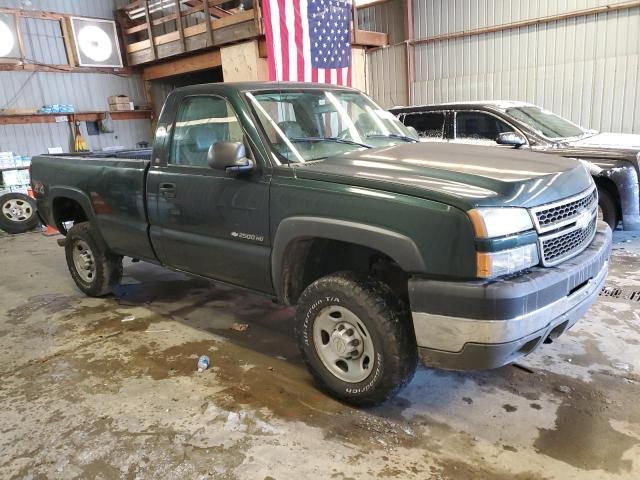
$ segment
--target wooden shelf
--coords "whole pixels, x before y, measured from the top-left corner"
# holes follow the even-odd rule
[[[97,121],[105,118],[105,111],[91,111],[89,112],[59,113],[44,114],[44,113],[27,114],[9,115],[0,115],[0,125],[23,124],[48,123],[67,123],[75,121]],[[154,113],[150,110],[133,110],[131,111],[112,111],[108,112],[113,120],[125,120],[146,119],[151,120]]]

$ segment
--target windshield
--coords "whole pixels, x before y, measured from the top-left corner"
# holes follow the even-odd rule
[[[267,92],[263,91],[247,93],[249,99],[260,124],[275,152],[279,162],[306,162],[361,149],[387,146],[396,143],[417,141],[417,135],[409,130],[392,114],[384,110],[365,95],[357,91],[305,89],[298,90],[288,89]]]
[[[585,130],[569,121],[551,112],[547,111],[535,106],[510,108],[506,110],[506,114],[528,125],[544,137],[551,139],[556,139],[581,136],[587,133]]]

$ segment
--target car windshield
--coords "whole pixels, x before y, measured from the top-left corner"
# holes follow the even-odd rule
[[[557,139],[582,136],[588,132],[579,126],[551,112],[547,111],[535,106],[527,106],[525,107],[516,107],[507,109],[506,114],[521,122],[528,125],[544,137],[551,139]]]
[[[278,161],[284,163],[313,161],[355,150],[387,146],[392,144],[417,141],[417,135],[406,127],[392,114],[384,110],[364,94],[356,91],[335,89],[322,90],[314,89],[295,89],[250,92],[246,94],[252,106],[260,125],[272,146]]]

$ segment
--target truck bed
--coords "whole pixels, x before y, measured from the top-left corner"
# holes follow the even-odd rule
[[[106,242],[113,251],[151,261],[156,259],[149,240],[147,209],[145,200],[146,180],[146,173],[149,167],[151,151],[147,149],[142,150],[111,152],[87,155],[42,155],[34,157],[32,161],[32,180],[39,213],[44,222],[64,231],[64,227],[55,223],[53,212],[73,208],[74,202],[81,205],[97,224]],[[124,158],[128,154],[133,158]]]

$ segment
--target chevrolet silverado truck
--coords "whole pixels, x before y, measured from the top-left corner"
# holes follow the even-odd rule
[[[558,337],[582,317],[598,294],[607,274],[612,230],[597,218],[598,191],[588,170],[578,161],[510,150],[462,145],[424,144],[394,116],[355,89],[322,85],[260,82],[199,85],[178,89],[168,96],[158,122],[153,149],[145,154],[112,156],[44,155],[33,158],[32,180],[39,213],[45,223],[61,231],[69,273],[80,290],[91,296],[107,295],[122,278],[124,256],[244,288],[297,307],[295,335],[304,360],[319,385],[335,397],[361,406],[383,402],[411,380],[420,357],[427,366],[455,369],[489,369],[508,364]]]
[[[640,135],[613,133],[601,133],[581,127],[551,112],[529,103],[510,101],[477,101],[407,107],[397,107],[392,110],[406,125],[415,128],[424,140],[498,146],[580,159],[585,162],[595,181],[599,194],[599,218],[608,223],[613,230],[621,222],[625,230],[640,230],[640,198],[639,189],[640,163]]]

